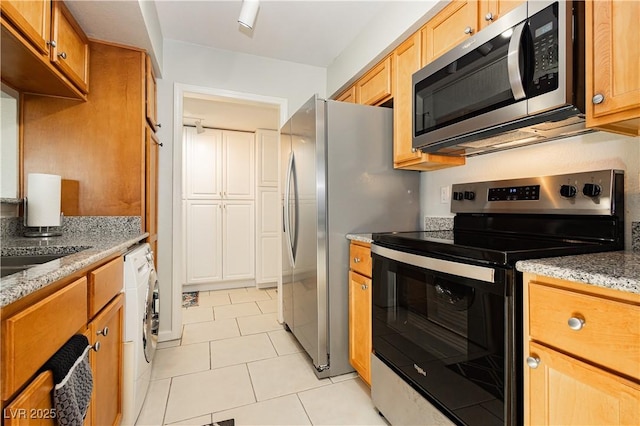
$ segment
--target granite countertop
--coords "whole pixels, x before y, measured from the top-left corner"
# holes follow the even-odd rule
[[[46,254],[70,254],[58,259],[0,278],[0,307],[4,307],[60,279],[116,253],[124,253],[130,246],[134,245],[147,237],[148,233],[128,230],[120,232],[97,232],[77,233],[49,238],[2,237],[1,256],[33,255]]]
[[[353,241],[357,241],[367,243],[373,243],[372,234],[370,233],[357,233],[352,234],[347,234],[346,237],[349,240]]]
[[[527,272],[555,278],[586,283],[597,286],[633,293],[640,294],[640,251],[617,251],[612,252],[588,254],[520,261],[516,262],[516,270],[523,272]]]

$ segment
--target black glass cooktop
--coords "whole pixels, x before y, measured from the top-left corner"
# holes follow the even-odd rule
[[[497,265],[512,266],[519,260],[569,255],[614,250],[620,248],[611,243],[562,239],[537,238],[529,236],[511,236],[477,232],[472,233],[451,231],[446,233],[441,232],[419,231],[417,232],[401,232],[373,234],[374,243],[389,248],[418,254],[451,257],[461,260],[473,260]]]

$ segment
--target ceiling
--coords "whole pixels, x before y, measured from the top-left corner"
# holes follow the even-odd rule
[[[339,54],[349,45],[368,23],[390,0],[261,0],[253,30],[248,30],[237,23],[243,0],[97,0],[92,1],[68,0],[67,5],[90,38],[150,49],[151,44],[140,3],[154,1],[162,38],[200,45],[211,48],[228,50],[321,67],[328,67]],[[253,105],[231,104],[218,100],[192,99],[184,98],[184,117],[203,118],[205,127],[234,128],[241,130],[254,130],[258,128],[274,128],[279,122],[277,109],[266,108]],[[185,119],[185,124],[193,124],[194,119]]]

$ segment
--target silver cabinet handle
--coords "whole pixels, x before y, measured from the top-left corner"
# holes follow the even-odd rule
[[[598,93],[593,96],[592,101],[593,104],[599,104],[603,102],[605,98],[603,94]]]
[[[568,326],[573,330],[578,331],[582,329],[584,327],[585,321],[583,318],[577,317],[570,317],[568,321]]]
[[[161,123],[157,123],[156,125],[159,129],[160,128],[162,127]]]
[[[91,348],[96,352],[100,351],[101,345],[100,341],[97,341]]]
[[[67,54],[64,52],[62,52],[58,54],[58,58],[59,57],[63,59],[66,59],[67,58]]]
[[[56,47],[57,45],[56,41],[54,40],[50,40],[52,41],[47,41],[47,43],[46,44],[52,47]]]
[[[469,35],[472,34],[473,34],[474,30],[469,26],[464,29],[464,33]]]
[[[109,328],[106,326],[101,330],[99,330],[95,333],[98,335],[102,335],[106,337],[107,336],[109,332]]]
[[[354,257],[354,263],[360,263],[361,261],[361,259],[357,257]]]
[[[418,150],[415,148],[411,148],[411,152],[414,153]]]
[[[494,15],[490,12],[488,12],[485,16],[485,18],[484,16],[485,21],[493,21],[494,19]]]
[[[361,289],[364,290],[366,290],[368,287],[368,285],[364,284],[362,286],[361,284]]]
[[[540,360],[538,357],[534,356],[528,356],[526,360],[527,364],[530,368],[535,369],[539,366],[540,362]]]

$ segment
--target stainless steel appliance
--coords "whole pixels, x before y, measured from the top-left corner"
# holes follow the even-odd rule
[[[558,1],[529,1],[516,8],[453,49],[427,65],[413,75],[413,147],[423,151],[459,156],[471,156],[588,132],[584,125],[584,2]]]
[[[419,176],[414,173],[393,169],[392,150],[392,111],[388,109],[319,99],[314,95],[289,120],[281,129],[281,151],[284,231],[283,238],[283,310],[285,323],[312,359],[318,377],[329,377],[353,371],[348,358],[348,241],[345,234],[395,228],[415,230],[419,222]]]
[[[522,425],[522,298],[523,286],[522,275],[514,268],[517,260],[624,249],[624,174],[616,169],[563,175],[453,185],[452,212],[456,213],[453,231],[382,233],[373,235],[373,315],[372,397],[375,405],[393,424],[408,424],[417,421],[405,416],[415,412],[425,413],[443,424],[478,425]],[[413,398],[399,398],[395,395],[413,395]]]

